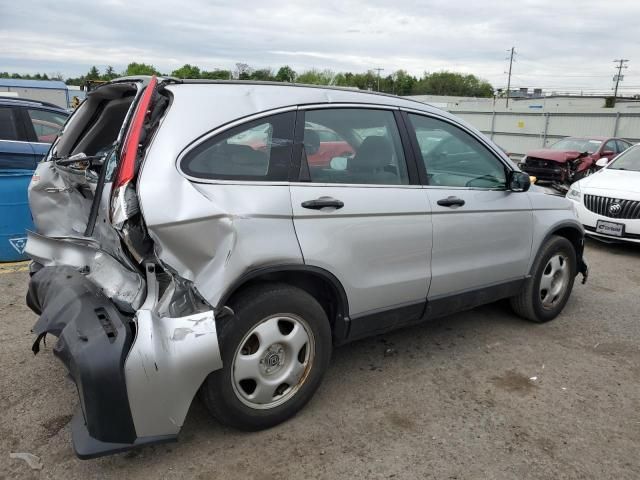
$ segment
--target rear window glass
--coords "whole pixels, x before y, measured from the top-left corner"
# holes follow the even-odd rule
[[[37,142],[52,143],[66,122],[67,116],[59,113],[35,109],[28,109],[27,111],[37,138]]]
[[[295,119],[295,112],[288,112],[259,119],[231,129],[207,140],[186,155],[181,164],[183,172],[190,176],[209,179],[234,180],[282,181],[288,180]]]

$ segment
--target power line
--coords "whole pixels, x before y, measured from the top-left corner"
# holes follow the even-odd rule
[[[510,48],[510,58],[509,67],[508,78],[507,89],[506,104],[506,108],[508,108],[509,102],[510,92],[511,80],[512,70],[513,60],[514,62],[515,47]]]
[[[385,70],[382,68],[378,67],[373,69],[377,71],[377,90],[379,93],[380,89],[380,72]]]
[[[628,68],[626,64],[630,61],[629,60],[620,58],[622,59],[617,59],[612,62],[619,64],[617,66],[618,74],[614,77],[615,83],[615,87],[613,99],[613,106],[615,106],[618,90],[620,80],[621,82],[622,77],[621,73],[623,68]]]

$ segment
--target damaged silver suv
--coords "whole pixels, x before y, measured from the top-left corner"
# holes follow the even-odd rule
[[[198,392],[212,414],[223,423],[245,430],[266,429],[295,415],[315,393],[328,366],[333,346],[508,297],[517,315],[536,322],[550,321],[564,309],[577,273],[588,274],[583,257],[583,230],[567,199],[537,191],[496,145],[448,113],[398,97],[344,90],[277,84],[188,81],[147,77],[120,79],[98,87],[74,113],[33,176],[28,195],[37,231],[29,234],[26,250],[33,260],[27,303],[40,317],[33,329],[37,337],[32,350],[37,352],[46,334],[58,337],[53,353],[66,365],[77,387],[81,405],[72,423],[74,449],[82,459],[176,439],[192,401]]]

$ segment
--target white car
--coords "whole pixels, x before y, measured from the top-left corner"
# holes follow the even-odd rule
[[[603,168],[598,172],[572,184],[566,197],[574,203],[578,217],[586,230],[586,234],[602,240],[621,240],[629,242],[640,243],[640,143],[622,153],[607,165],[607,159],[601,159],[595,164]]]

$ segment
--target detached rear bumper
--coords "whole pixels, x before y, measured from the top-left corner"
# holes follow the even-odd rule
[[[86,459],[123,451],[143,445],[176,440],[194,395],[208,374],[222,366],[213,314],[209,311],[183,317],[160,317],[154,312],[157,300],[155,274],[150,268],[147,302],[133,315],[124,315],[102,291],[73,267],[43,267],[32,275],[27,296],[27,305],[40,316],[32,330],[38,336],[33,346],[34,353],[38,352],[41,340],[47,332],[59,338],[52,351],[65,365],[76,385],[81,406],[72,423],[73,446],[78,457]]]

